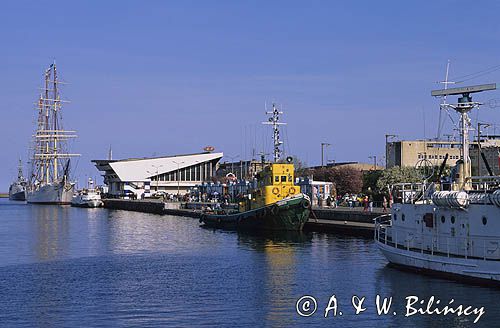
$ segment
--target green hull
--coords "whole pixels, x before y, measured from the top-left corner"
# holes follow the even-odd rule
[[[310,202],[306,195],[299,195],[294,197],[282,200],[274,204],[264,207],[243,212],[231,214],[203,214],[200,220],[207,226],[216,228],[268,230],[291,231],[300,231],[309,218],[310,210]]]

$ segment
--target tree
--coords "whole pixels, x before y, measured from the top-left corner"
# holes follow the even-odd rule
[[[380,170],[371,170],[363,172],[363,192],[365,193],[369,191],[371,191],[377,193],[381,190],[377,187],[377,183],[384,171]]]
[[[398,183],[416,183],[422,181],[422,175],[418,168],[412,167],[398,167],[396,166],[389,169],[384,170],[377,182],[376,185],[379,191],[383,191],[385,189],[389,186]]]
[[[363,182],[363,175],[361,170],[352,167],[346,166],[340,166],[338,167],[325,167],[319,168],[313,171],[313,174],[316,179],[323,180],[327,182],[332,182],[335,186],[338,195],[343,195],[347,193],[352,193],[356,194],[362,192]]]

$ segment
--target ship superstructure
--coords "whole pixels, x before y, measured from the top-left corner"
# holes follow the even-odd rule
[[[74,184],[70,180],[70,158],[80,155],[69,153],[68,147],[68,140],[76,137],[75,131],[63,130],[61,119],[62,104],[68,102],[60,98],[59,87],[58,73],[55,62],[45,70],[42,91],[39,97],[37,105],[37,125],[36,130],[33,136],[33,144],[31,160],[31,172],[28,189],[27,201],[31,203],[62,204],[70,204],[73,196]]]
[[[23,171],[22,162],[20,158],[19,162],[18,171],[18,175],[17,180],[12,183],[9,188],[9,198],[10,200],[21,201],[25,201],[26,199],[26,187],[27,183],[26,180],[23,175]]]
[[[500,280],[500,201],[500,177],[493,175],[491,171],[489,176],[471,176],[471,161],[469,157],[469,132],[471,128],[469,112],[482,104],[472,100],[472,94],[496,89],[496,83],[433,91],[431,96],[458,96],[458,103],[442,105],[455,111],[460,115],[459,129],[461,136],[461,158],[453,165],[449,176],[442,176],[448,155],[444,158],[435,181],[429,181],[430,176],[424,176],[421,183],[405,183],[392,186],[390,191],[394,201],[390,215],[380,217],[376,220],[375,241],[391,264],[421,271],[464,279],[470,279],[499,284]],[[487,166],[487,159],[483,157]]]

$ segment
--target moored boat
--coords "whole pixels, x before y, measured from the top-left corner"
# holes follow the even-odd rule
[[[485,156],[483,158],[490,176],[471,176],[471,161],[469,155],[469,139],[470,121],[468,114],[473,108],[477,108],[481,103],[472,101],[471,93],[497,89],[495,84],[482,85],[433,91],[432,95],[436,96],[459,95],[458,103],[446,106],[460,113],[461,157],[452,168],[449,177],[443,179],[442,174],[448,155],[444,159],[435,182],[430,182],[424,176],[421,183],[407,183],[393,186],[391,192],[395,201],[390,214],[376,219],[375,240],[377,245],[391,264],[408,269],[461,280],[500,285],[500,218],[500,176],[494,176],[490,169]]]
[[[12,183],[9,188],[9,200],[20,201],[25,201],[26,199],[26,180],[23,175],[22,170],[22,163],[20,159],[19,161],[18,174],[17,180]]]
[[[280,162],[281,151],[279,146],[283,143],[279,140],[278,125],[284,123],[278,123],[280,112],[273,105],[273,112],[268,112],[273,115],[269,120],[274,129],[274,162],[268,165],[256,175],[257,187],[240,200],[238,210],[228,211],[222,209],[210,210],[203,213],[200,221],[209,227],[243,229],[262,229],[267,230],[300,231],[309,217],[311,204],[308,196],[300,192],[300,187],[294,184],[294,165],[290,156],[286,161]]]
[[[70,204],[74,193],[74,183],[70,181],[70,158],[79,155],[69,153],[67,142],[69,138],[76,138],[75,131],[68,131],[63,129],[61,115],[62,105],[65,101],[61,99],[59,92],[59,83],[55,62],[45,71],[43,91],[38,100],[38,110],[37,127],[34,136],[34,141],[33,152],[31,161],[32,169],[27,189],[27,199],[28,203],[46,204]]]
[[[71,206],[78,207],[93,208],[102,207],[104,204],[101,198],[101,195],[99,189],[95,188],[92,179],[89,179],[87,187],[77,192],[73,197],[71,202]]]

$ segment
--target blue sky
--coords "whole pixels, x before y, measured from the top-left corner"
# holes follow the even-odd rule
[[[249,158],[253,149],[271,152],[270,132],[259,124],[264,120],[264,105],[274,101],[284,108],[286,151],[299,157],[311,165],[320,163],[320,142],[329,142],[328,158],[340,161],[352,160],[369,162],[368,155],[384,156],[384,133],[393,133],[405,138],[433,137],[437,132],[438,101],[430,97],[430,90],[439,87],[435,82],[443,78],[447,59],[451,60],[451,78],[499,65],[500,35],[499,4],[493,1],[253,1],[55,1],[11,1],[2,3],[0,14],[0,60],[3,64],[0,85],[2,108],[0,131],[3,149],[0,158],[4,168],[0,174],[0,190],[6,190],[16,173],[17,157],[26,159],[34,117],[33,104],[37,97],[44,69],[55,59],[62,79],[71,83],[63,88],[63,96],[72,102],[64,108],[64,126],[78,131],[79,138],[73,145],[74,151],[82,154],[74,171],[81,182],[88,176],[99,176],[89,160],[104,158],[111,144],[115,158],[198,152],[208,144],[229,155]],[[497,123],[500,117],[500,108],[485,108],[479,112],[479,120]],[[474,84],[499,81],[498,71],[468,82]],[[496,91],[477,98],[483,100],[500,97]],[[447,132],[453,129],[448,123]]]

